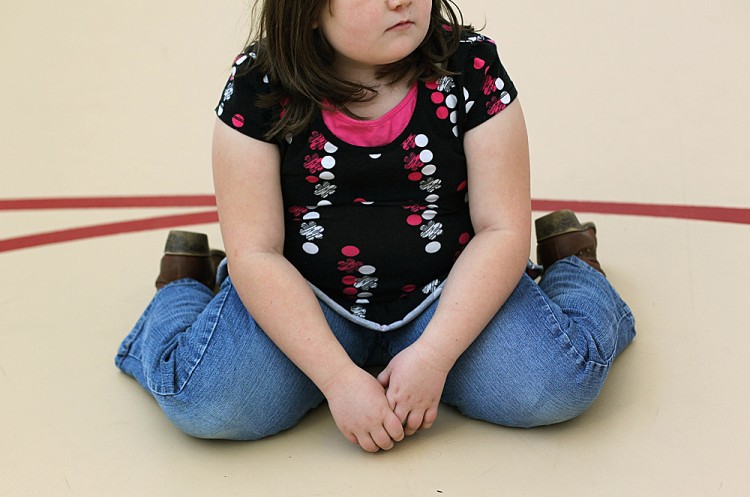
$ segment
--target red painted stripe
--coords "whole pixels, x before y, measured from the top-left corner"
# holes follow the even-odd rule
[[[532,209],[538,211],[553,211],[561,209],[570,209],[577,212],[586,213],[598,213],[683,219],[746,224],[750,224],[750,209],[742,208],[679,205],[602,202],[555,200],[532,200]]]
[[[567,208],[580,212],[675,218],[750,224],[750,209],[721,207],[680,205],[604,202],[536,199],[532,203],[532,208],[537,211],[550,211]],[[110,197],[49,198],[13,199],[0,199],[0,210],[82,209],[100,208],[185,207],[212,207],[216,205],[215,197],[211,195],[175,195],[171,196],[132,196]]]
[[[0,210],[29,210],[52,209],[75,209],[108,208],[177,207],[212,207],[216,205],[215,197],[211,195],[177,195],[173,196],[142,196],[104,197],[58,198],[4,199],[0,199]]]
[[[218,213],[213,210],[195,213],[167,216],[81,227],[0,240],[0,252],[16,250],[38,246],[111,235],[177,227],[183,226],[214,223],[218,221]]]
[[[746,224],[750,224],[750,209],[721,207],[657,204],[648,204],[535,199],[531,203],[534,211],[552,211],[566,208],[581,213],[594,213],[643,216]],[[0,240],[0,252],[15,250],[69,241],[156,229],[172,228],[189,225],[213,223],[219,220],[215,210],[204,212],[167,216],[75,228]],[[215,206],[215,198],[211,195],[187,196],[115,197],[25,199],[0,199],[0,210],[71,209],[100,208],[175,207],[198,207]]]

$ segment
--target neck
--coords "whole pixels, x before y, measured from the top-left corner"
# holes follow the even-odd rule
[[[351,102],[346,106],[349,111],[356,115],[365,119],[376,119],[382,116],[388,112],[401,102],[407,95],[411,86],[406,78],[393,83],[379,83],[379,86],[372,86],[377,92],[372,99],[365,101],[357,101]]]

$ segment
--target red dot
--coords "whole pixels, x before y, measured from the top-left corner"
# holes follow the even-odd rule
[[[478,70],[485,66],[485,61],[480,58],[475,58],[473,64],[474,68]]]
[[[361,203],[366,202],[366,199],[362,198],[357,198],[352,201],[355,203]]]
[[[459,244],[464,245],[468,244],[471,239],[471,237],[470,233],[466,232],[462,233],[459,237]]]
[[[341,249],[341,253],[346,256],[349,257],[355,257],[360,254],[360,250],[357,247],[353,246],[346,246]]]
[[[343,284],[350,286],[354,285],[358,279],[354,276],[349,275],[344,277],[341,280]]]
[[[445,98],[443,94],[443,93],[436,91],[431,94],[431,98],[432,102],[436,104],[440,104],[444,102]]]
[[[426,88],[430,89],[431,90],[436,90],[438,86],[438,85],[437,81],[430,81],[425,83]]]
[[[232,118],[232,122],[235,127],[239,128],[243,127],[245,119],[243,118],[245,117],[240,114],[235,114]]]
[[[461,182],[457,188],[457,191],[462,191],[466,189],[467,187],[467,181],[463,181],[462,184]]]
[[[351,296],[357,295],[358,291],[356,288],[352,287],[348,287],[343,289],[343,293],[346,295]]]
[[[443,106],[442,106],[437,109],[436,114],[438,118],[443,119],[447,119],[449,115],[449,111],[447,107]]]
[[[408,224],[412,226],[417,226],[421,224],[423,219],[422,216],[415,214],[408,216],[407,221]]]
[[[408,284],[410,285],[404,285],[406,286],[402,287],[402,291],[409,293],[414,291],[415,289],[416,291],[416,286],[412,284]]]
[[[408,175],[408,179],[412,181],[419,181],[422,179],[423,175],[421,172],[413,172]]]
[[[319,182],[319,178],[311,175],[312,176],[307,176],[306,179],[309,183],[314,183],[312,184]]]

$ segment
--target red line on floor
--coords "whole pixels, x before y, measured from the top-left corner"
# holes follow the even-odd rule
[[[217,210],[203,212],[165,216],[81,227],[0,240],[0,253],[9,251],[77,240],[158,229],[172,228],[191,225],[214,223],[218,221]]]
[[[626,203],[560,200],[532,200],[532,209],[538,211],[552,211],[562,209],[570,209],[577,212],[643,216],[734,223],[745,224],[750,224],[750,209],[721,207],[680,205]]]
[[[534,211],[552,211],[560,209],[570,209],[580,213],[594,213],[641,216],[746,224],[750,224],[750,209],[722,207],[677,205],[534,199],[531,204]],[[110,235],[217,222],[218,216],[215,210],[203,212],[165,216],[67,229],[0,240],[0,252],[23,249],[38,246]],[[174,207],[215,207],[214,195],[192,195],[186,196],[103,197],[16,199],[0,199],[0,210],[77,209],[107,208]]]
[[[0,210],[28,210],[112,208],[173,207],[211,207],[216,205],[215,197],[211,195],[174,195],[172,196],[133,196],[111,197],[49,198],[11,199],[0,199]]]

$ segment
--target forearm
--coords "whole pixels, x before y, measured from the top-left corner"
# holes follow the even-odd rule
[[[529,251],[529,239],[526,231],[496,230],[489,229],[477,234],[456,262],[444,286],[436,312],[417,343],[435,357],[443,367],[450,369],[458,358],[478,336],[502,306],[518,283],[524,270]]]
[[[319,302],[303,277],[280,253],[270,251],[252,253],[230,258],[230,272],[233,283],[242,301],[256,322],[287,357],[298,367],[325,393],[332,380],[352,367],[356,367],[331,331],[321,309]]]

